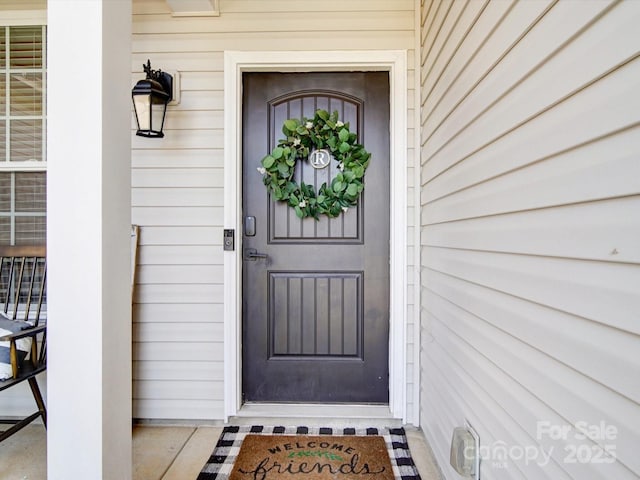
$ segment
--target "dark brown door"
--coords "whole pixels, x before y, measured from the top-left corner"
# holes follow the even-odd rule
[[[250,402],[330,402],[388,403],[389,261],[389,83],[387,72],[328,73],[244,73],[243,78],[243,215],[245,222],[243,237],[243,400]],[[263,157],[273,149],[282,135],[282,124],[289,118],[313,118],[316,109],[338,111],[340,120],[350,123],[350,131],[358,133],[358,140],[372,156],[364,178],[364,191],[357,205],[336,218],[299,219],[292,207],[271,200],[257,170]],[[314,169],[307,160],[296,163],[296,180],[315,186],[316,191],[324,181],[329,184],[338,172],[336,160],[322,170]],[[266,255],[252,257],[249,252]]]

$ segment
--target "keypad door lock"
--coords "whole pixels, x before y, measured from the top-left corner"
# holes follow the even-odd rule
[[[252,237],[256,235],[256,217],[254,216],[246,216],[244,219],[244,235],[250,237]]]

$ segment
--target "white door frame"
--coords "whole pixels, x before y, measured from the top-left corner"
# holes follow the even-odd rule
[[[224,398],[225,420],[238,414],[242,401],[241,332],[242,316],[242,218],[241,214],[242,182],[242,73],[247,72],[364,71],[389,71],[390,78],[390,274],[389,407],[392,417],[406,421],[406,369],[407,289],[407,192],[407,51],[386,51],[292,51],[273,52],[257,51],[225,51],[224,63],[224,228],[236,230],[236,243],[234,251],[224,251]]]

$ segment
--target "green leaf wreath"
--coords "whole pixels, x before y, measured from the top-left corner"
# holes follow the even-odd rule
[[[371,156],[357,141],[357,135],[349,131],[349,123],[344,123],[339,120],[337,110],[330,114],[326,111],[320,109],[315,112],[313,119],[289,119],[284,122],[282,130],[286,138],[279,140],[278,144],[261,162],[262,166],[257,169],[263,176],[263,181],[274,200],[286,202],[295,209],[296,215],[300,218],[312,217],[318,220],[321,213],[334,218],[356,205],[359,197],[364,188],[363,181],[365,172]],[[299,184],[294,181],[295,164],[298,160],[307,159],[313,148],[318,149],[327,149],[338,162],[339,173],[332,180],[330,185],[323,183],[318,192],[311,186],[304,183]]]

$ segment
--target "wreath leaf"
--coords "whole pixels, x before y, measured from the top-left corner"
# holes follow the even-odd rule
[[[283,154],[283,148],[281,147],[275,147],[271,153],[271,156],[276,160],[282,158]]]
[[[279,172],[282,177],[286,178],[290,177],[289,172],[289,166],[285,163],[279,163],[277,168]]]
[[[289,119],[284,121],[284,128],[286,128],[287,129],[289,133],[294,132],[299,124],[297,120],[293,119]],[[287,132],[284,133],[287,134]]]
[[[272,167],[275,162],[275,158],[273,156],[269,155],[267,155],[262,161],[262,166],[266,169],[268,169]]]
[[[348,188],[346,189],[346,193],[351,196],[354,197],[358,195],[358,186],[354,184],[349,184]]]

